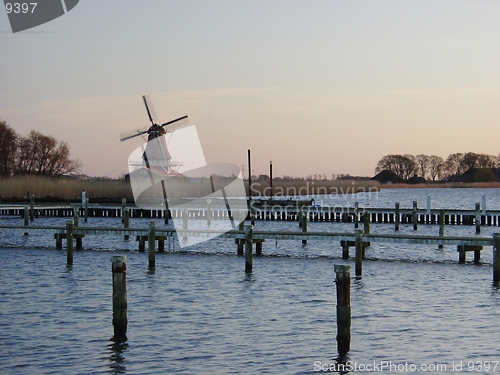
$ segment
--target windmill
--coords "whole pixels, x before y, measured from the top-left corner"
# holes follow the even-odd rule
[[[146,140],[143,135],[147,134],[147,144],[145,149],[142,154],[142,160],[129,160],[130,172],[142,168],[152,169],[157,173],[168,175],[177,172],[179,168],[183,165],[183,161],[174,161],[168,150],[165,135],[172,132],[177,129],[184,127],[188,124],[188,116],[183,116],[159,125],[152,101],[149,95],[144,95],[143,99],[151,125],[150,126],[124,133],[120,135],[120,141],[125,141],[140,136]]]

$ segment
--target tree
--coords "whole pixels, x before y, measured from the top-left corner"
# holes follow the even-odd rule
[[[33,174],[54,177],[69,173],[77,172],[81,166],[79,162],[69,158],[69,145],[65,142],[57,142],[54,137],[44,135],[36,131],[32,130],[27,137],[20,139],[17,157],[16,170],[16,174]]]
[[[378,173],[384,170],[389,170],[401,177],[402,179],[407,180],[417,173],[417,164],[414,156],[407,154],[403,155],[387,155],[382,158],[378,163],[375,172]]]
[[[445,162],[444,162],[443,158],[440,157],[435,155],[433,155],[429,157],[429,174],[432,181],[436,181],[436,179],[441,179],[443,176],[444,166]]]
[[[430,165],[430,157],[426,155],[422,154],[420,154],[415,157],[415,160],[417,164],[420,175],[422,178],[427,179],[429,173]]]
[[[18,146],[18,137],[15,131],[4,121],[0,121],[0,176],[9,176],[13,174],[14,170],[14,164],[15,156]]]

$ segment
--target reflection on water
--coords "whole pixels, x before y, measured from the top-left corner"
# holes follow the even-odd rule
[[[127,350],[129,345],[127,342],[127,336],[123,337],[114,337],[110,339],[111,343],[107,345],[107,349],[110,353],[110,369],[109,373],[114,374],[122,374],[126,373],[126,368],[124,354]]]

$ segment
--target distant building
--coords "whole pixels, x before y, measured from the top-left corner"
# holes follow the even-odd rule
[[[394,183],[404,183],[404,181],[400,176],[393,172],[389,170],[383,170],[372,178],[371,179],[379,182],[383,184]]]

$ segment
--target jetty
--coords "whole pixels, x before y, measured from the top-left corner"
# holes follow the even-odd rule
[[[413,208],[401,208],[398,202],[391,208],[382,208],[366,207],[356,204],[352,207],[323,207],[312,204],[312,201],[282,200],[255,200],[249,202],[249,207],[255,220],[270,221],[300,221],[305,214],[310,222],[334,222],[353,223],[364,220],[366,214],[371,223],[394,224],[427,224],[438,225],[442,221],[446,225],[465,225],[500,226],[500,210],[483,210],[478,202],[473,209],[444,209],[418,208],[417,202],[413,202]],[[124,209],[128,207],[130,218],[183,218],[183,209],[145,209],[133,206],[129,207],[122,203],[122,206],[106,206],[102,205],[82,207],[75,205],[43,206],[30,205],[30,217],[73,217],[76,213],[81,217],[99,217],[122,218],[124,214]],[[224,209],[201,207],[197,209],[189,209],[189,215],[190,219],[219,220],[229,219],[230,213]],[[0,216],[13,216],[24,217],[24,205],[0,205]]]

